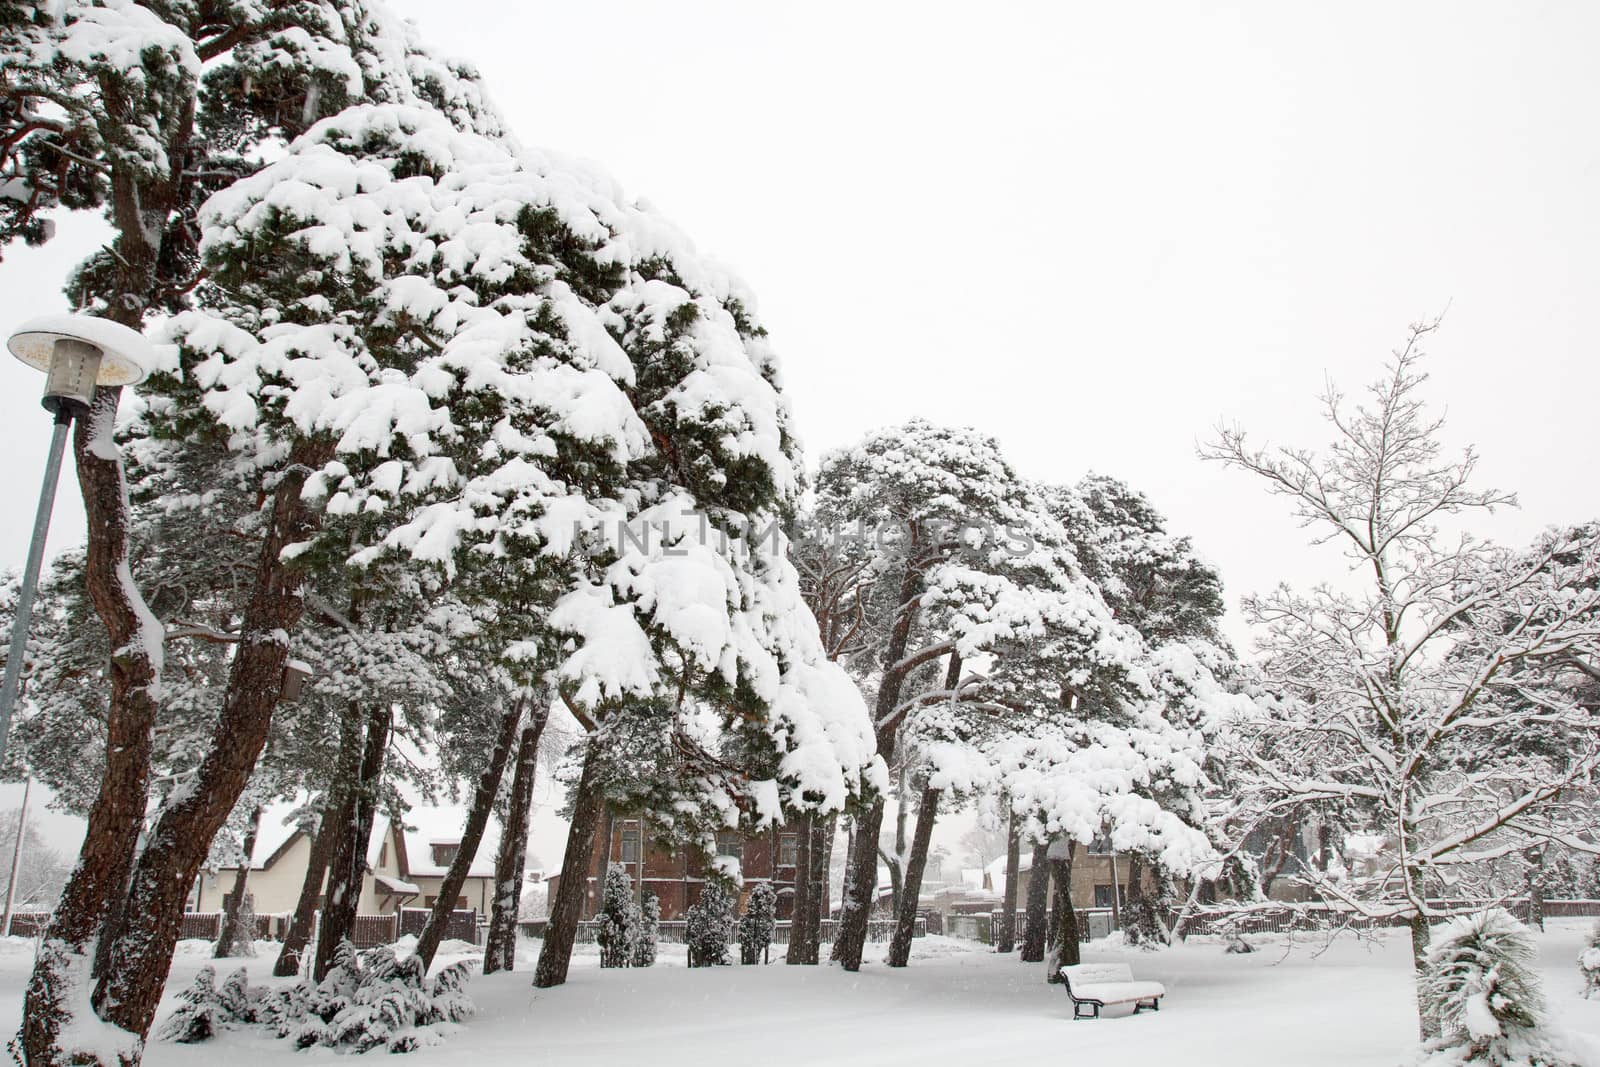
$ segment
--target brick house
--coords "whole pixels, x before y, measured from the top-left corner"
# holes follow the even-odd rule
[[[618,815],[610,820],[609,863],[626,871],[638,894],[641,889],[653,892],[659,898],[662,920],[682,919],[688,908],[698,901],[708,862],[692,849],[668,849],[651,840],[645,819]],[[788,825],[749,834],[728,830],[717,833],[717,855],[739,859],[743,880],[737,910],[742,913],[750,891],[760,882],[772,883],[777,892],[777,918],[792,918],[795,880],[795,866],[799,835],[796,826]],[[600,906],[600,877],[603,831],[598,837],[588,866],[587,889],[583,918],[592,918]],[[563,871],[548,875],[549,899],[554,899]],[[828,914],[825,898],[823,914]]]

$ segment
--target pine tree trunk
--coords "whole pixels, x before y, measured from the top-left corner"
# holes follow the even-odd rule
[[[833,956],[846,971],[859,971],[871,914],[876,901],[879,842],[885,810],[883,798],[878,796],[865,814],[857,819],[855,845],[841,905]],[[900,724],[894,719],[906,673],[894,666],[904,659],[917,613],[918,596],[922,588],[922,573],[909,565],[901,581],[899,601],[901,606],[883,653],[884,672],[879,687],[874,713],[877,752],[887,766],[893,766]]]
[[[1059,967],[1079,964],[1080,960],[1079,931],[1075,906],[1071,897],[1072,859],[1050,859],[1049,864],[1053,887],[1052,929],[1050,935],[1051,951],[1046,955],[1055,962],[1047,976],[1047,982],[1060,983]]]
[[[587,880],[605,796],[601,775],[599,746],[592,738],[588,744],[582,771],[575,795],[573,812],[560,880],[554,900],[550,903],[544,941],[536,968],[534,983],[536,988],[549,988],[566,982],[573,947],[587,894]]]
[[[1006,862],[1006,887],[1004,892],[999,929],[997,933],[997,952],[1006,953],[1014,951],[1016,939],[1016,915],[1018,896],[1018,881],[1020,873],[1020,837],[1017,818],[1014,812],[1009,815]]]
[[[604,888],[611,864],[611,855],[615,834],[615,813],[607,803],[603,809],[600,837],[602,842],[596,881],[596,898],[591,902],[588,897],[586,885],[584,916],[591,919],[597,917],[602,904]]]
[[[64,887],[37,954],[26,991],[19,1045],[29,1064],[65,1063],[64,1050],[56,1046],[59,1029],[67,1022],[72,993],[100,970],[86,953],[102,927],[114,928],[121,911],[147,807],[153,725],[158,714],[156,652],[141,637],[143,601],[131,583],[127,494],[120,454],[109,460],[96,442],[109,443],[121,390],[115,387],[98,389],[90,413],[76,421],[73,445],[79,483],[87,520],[86,589],[115,651],[110,661],[104,766],[100,789],[91,808],[78,861]],[[111,307],[107,317],[138,330],[141,316],[125,307]]]
[[[1544,915],[1545,849],[1541,846],[1530,850],[1527,855],[1528,867],[1526,877],[1527,901],[1527,924],[1542,932],[1545,928]]]
[[[499,731],[487,765],[480,776],[456,852],[442,880],[425,925],[419,935],[414,954],[422,961],[424,972],[428,969],[448,927],[459,895],[474,861],[497,796],[511,749],[518,736],[526,708],[526,699],[519,699],[502,716]]]
[[[808,918],[812,899],[811,860],[813,835],[811,831],[814,816],[808,811],[798,823],[795,875],[795,882],[788,949],[785,954],[785,965],[813,964],[817,962],[815,947],[809,941],[809,925]]]
[[[908,964],[919,908],[920,889],[927,861],[933,828],[936,821],[941,791],[930,787],[923,789],[906,873],[903,895],[887,957],[888,966],[903,967]]]
[[[330,864],[327,887],[312,970],[313,979],[320,982],[326,975],[339,944],[351,936],[367,867],[367,855],[377,811],[379,783],[382,775],[391,727],[392,713],[387,704],[370,708],[359,772],[345,810],[346,816]]]
[[[877,843],[884,815],[884,804],[881,797],[857,818],[855,829],[855,849],[844,891],[834,947],[834,957],[846,971],[858,971],[861,965],[871,912],[876,904],[878,847]]]
[[[485,974],[514,969],[521,891],[526,865],[527,844],[539,745],[549,713],[549,700],[539,700],[519,740],[508,811],[495,867],[495,894],[487,938],[483,970]]]
[[[267,736],[289,655],[287,636],[296,630],[302,613],[302,570],[283,561],[283,549],[310,538],[320,521],[301,494],[307,472],[321,467],[333,455],[332,441],[301,441],[292,448],[276,489],[252,592],[243,613],[241,636],[210,745],[188,792],[166,806],[134,868],[121,921],[92,1001],[101,1018],[142,1039],[148,1032],[169,971],[186,899],[213,839],[244,790]]]
[[[239,931],[239,915],[247,890],[248,878],[263,812],[259,804],[252,811],[250,824],[243,841],[243,856],[236,872],[231,897],[223,914],[213,955],[217,959],[229,958],[241,933],[253,942],[256,935],[256,930]]]
[[[1023,937],[1020,958],[1024,962],[1043,962],[1045,954],[1047,933],[1047,918],[1049,878],[1048,863],[1048,842],[1033,846]]]
[[[299,973],[303,955],[313,932],[326,878],[341,829],[348,821],[349,798],[347,793],[338,806],[329,808],[321,815],[317,832],[312,840],[307,867],[293,918],[273,970],[274,977],[293,977]]]
[[[838,817],[830,815],[822,824],[813,823],[813,835],[811,860],[812,882],[811,905],[807,917],[809,929],[808,936],[814,963],[820,957],[821,921],[830,914],[830,866]]]

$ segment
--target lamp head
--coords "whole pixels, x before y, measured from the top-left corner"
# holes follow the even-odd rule
[[[93,401],[95,386],[133,385],[144,379],[154,363],[153,349],[141,334],[125,326],[97,316],[58,313],[24,322],[9,338],[6,346],[17,359],[47,373],[43,405],[53,411],[86,409]]]

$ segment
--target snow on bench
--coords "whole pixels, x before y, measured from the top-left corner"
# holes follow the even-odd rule
[[[1150,981],[1135,981],[1130,967],[1125,964],[1084,964],[1060,967],[1064,986],[1074,1005],[1074,1018],[1098,1018],[1101,1007],[1114,1004],[1135,1003],[1134,1015],[1144,1008],[1159,1010],[1159,999],[1166,994],[1162,983]]]

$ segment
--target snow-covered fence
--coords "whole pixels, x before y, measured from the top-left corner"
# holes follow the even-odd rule
[[[659,925],[658,943],[685,944],[686,921],[682,920],[662,920]],[[894,919],[874,919],[868,923],[868,940],[874,942],[886,942],[892,937],[895,925]],[[788,945],[793,923],[789,920],[779,920],[774,924],[773,945]],[[578,943],[594,943],[598,924],[591,921],[578,923],[577,939]],[[537,938],[543,937],[547,920],[534,920],[519,924],[524,935]],[[838,924],[836,920],[821,921],[821,941],[827,943],[832,941]],[[920,917],[916,921],[913,937],[924,938],[928,933],[926,920]]]
[[[944,931],[950,937],[995,944],[995,933],[1000,927],[1001,912],[997,910],[986,913],[954,913],[944,917]],[[1076,909],[1078,924],[1079,940],[1085,942],[1097,937],[1107,936],[1111,929],[1111,909]],[[1019,910],[1018,921],[1020,925],[1021,915]]]
[[[1348,908],[1314,904],[1300,904],[1285,907],[1212,908],[1190,916],[1181,924],[1180,935],[1281,933],[1326,931],[1332,929],[1368,930],[1408,925],[1409,919],[1404,915],[1367,916],[1356,913]],[[1525,898],[1506,900],[1432,900],[1429,906],[1440,912],[1467,914],[1495,907],[1505,908],[1520,920],[1527,921],[1528,903]],[[1543,913],[1545,918],[1582,917],[1600,917],[1600,900],[1544,900]]]
[[[36,937],[42,935],[51,917],[51,912],[13,912],[7,933],[9,936],[24,937]]]
[[[447,939],[461,940],[475,945],[480,944],[479,933],[479,912],[475,909],[455,909],[451,913],[444,936]],[[402,908],[400,915],[398,936],[419,935],[426,924],[431,909],[423,908]]]
[[[179,939],[204,939],[213,940],[220,935],[222,912],[187,912],[182,916]],[[257,940],[281,939],[293,918],[291,914],[255,914]]]

